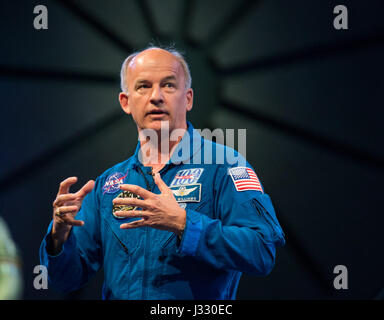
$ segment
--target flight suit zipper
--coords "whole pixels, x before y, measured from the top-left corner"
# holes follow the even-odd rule
[[[148,227],[146,227],[145,232],[145,237],[144,258],[144,266],[142,284],[142,300],[148,299],[147,298],[147,293],[148,287],[146,281],[147,283],[147,268],[146,270],[148,256],[147,258],[147,252],[149,245],[149,238],[148,234],[149,232]],[[138,168],[143,177],[145,181],[146,185],[148,191],[152,192],[153,191],[154,183],[152,187],[151,186],[151,185],[147,179],[145,174],[139,165]],[[152,167],[149,168],[151,168],[149,174],[153,176]]]
[[[142,300],[148,299],[147,298],[148,294],[147,275],[147,268],[146,270],[148,256],[147,258],[147,251],[149,247],[150,243],[149,232],[149,227],[146,227],[145,231],[145,235],[146,241],[144,251],[144,262],[143,279],[143,283]],[[146,185],[148,191],[153,192],[153,191],[155,184],[153,180],[152,188],[148,180],[147,181],[146,175],[143,171],[140,166],[137,166],[137,167],[141,174],[144,178]],[[166,165],[158,172],[163,174],[165,170],[169,169],[172,165]],[[150,167],[150,171],[149,174],[153,177],[154,175],[152,167]]]

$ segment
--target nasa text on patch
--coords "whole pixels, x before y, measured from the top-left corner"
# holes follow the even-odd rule
[[[170,185],[170,187],[177,186],[194,184],[198,181],[204,170],[203,168],[193,168],[189,169],[185,169],[178,171]]]
[[[120,172],[116,172],[112,174],[106,179],[103,189],[102,187],[103,193],[114,193],[121,190],[120,189],[119,186],[124,183],[124,180],[127,175]]]

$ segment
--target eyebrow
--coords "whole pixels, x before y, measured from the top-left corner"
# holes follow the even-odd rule
[[[144,79],[140,79],[136,81],[135,84],[135,85],[143,83],[148,83],[149,81]]]
[[[169,76],[168,76],[160,80],[161,83],[163,84],[169,81],[175,81],[173,82],[177,83],[177,78],[173,75]],[[139,79],[135,82],[134,87],[136,88],[141,85],[144,84],[149,84],[150,82],[149,80],[143,79]]]
[[[169,80],[177,81],[176,77],[172,75],[173,76],[168,76],[162,79],[161,78],[161,82],[171,81]],[[135,85],[145,83],[151,82],[149,80],[143,79],[138,79],[135,83]]]
[[[173,76],[168,76],[162,79],[161,82],[165,82],[171,80],[176,81],[177,80],[175,76],[171,75]]]

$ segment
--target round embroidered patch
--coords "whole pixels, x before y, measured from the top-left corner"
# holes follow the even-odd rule
[[[132,211],[137,209],[137,207],[126,205],[119,205],[113,204],[113,206],[112,213],[115,218],[120,219],[125,219],[125,217],[120,217],[115,214],[116,211]],[[124,191],[120,193],[116,198],[135,198],[139,199],[140,197],[133,193],[129,191]]]
[[[124,178],[127,176],[120,172],[117,172],[112,174],[106,179],[106,181],[102,189],[103,191],[103,193],[114,193],[120,190],[119,186],[124,183]]]

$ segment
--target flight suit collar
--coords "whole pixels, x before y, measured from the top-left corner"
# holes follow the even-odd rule
[[[191,163],[193,156],[199,152],[202,146],[202,138],[200,134],[193,126],[191,122],[187,121],[187,131],[181,140],[177,145],[170,159],[166,165],[167,166],[172,164],[177,165],[183,163]],[[139,166],[142,168],[143,166],[139,159],[139,155],[141,147],[140,141],[138,141],[135,152],[128,165],[128,167],[133,168]]]

